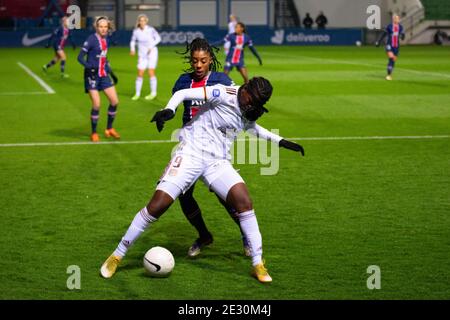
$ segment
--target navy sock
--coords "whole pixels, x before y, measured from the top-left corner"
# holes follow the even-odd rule
[[[107,125],[107,129],[111,129],[113,125],[113,121],[114,121],[116,115],[117,105],[114,106],[110,105],[108,109],[108,116]]]
[[[55,61],[57,60],[53,59],[45,66],[48,68],[52,66],[57,62]]]
[[[91,109],[91,123],[92,133],[96,133],[97,125],[99,118],[99,110],[93,109]]]
[[[395,62],[393,59],[389,59],[388,65],[387,67],[387,71],[388,75],[391,75],[394,68]]]
[[[66,72],[65,71],[65,66],[66,60],[61,60],[60,64],[61,72],[62,73]]]

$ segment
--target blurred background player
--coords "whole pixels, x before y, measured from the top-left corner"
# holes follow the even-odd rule
[[[94,24],[96,32],[88,37],[83,46],[78,56],[78,61],[85,67],[84,72],[85,92],[88,93],[92,103],[91,116],[91,142],[97,142],[100,140],[97,131],[97,125],[99,118],[99,112],[101,104],[99,90],[104,92],[109,101],[107,127],[105,131],[105,136],[117,139],[121,137],[113,127],[113,122],[115,118],[119,100],[114,85],[109,76],[109,65],[107,59],[107,53],[109,45],[108,38],[108,34],[111,28],[111,22],[106,16],[96,17]]]
[[[385,48],[389,60],[387,67],[387,73],[386,80],[392,80],[392,73],[399,54],[400,44],[400,39],[403,40],[405,36],[403,27],[400,23],[400,15],[394,14],[392,18],[392,23],[388,25],[381,35],[379,39],[376,43],[377,48],[383,40],[387,35],[387,38]]]
[[[148,25],[148,18],[144,13],[138,16],[136,23],[136,27],[133,32],[130,44],[130,55],[134,56],[136,43],[138,47],[138,73],[135,84],[135,94],[132,98],[132,100],[138,100],[140,96],[143,82],[143,78],[145,70],[148,69],[150,84],[150,94],[145,97],[146,100],[153,100],[157,95],[157,79],[155,73],[158,60],[158,50],[157,46],[162,39],[156,29]]]
[[[229,17],[228,30],[228,34],[226,35],[230,35],[234,33],[237,22],[237,19],[232,13]],[[230,45],[231,45],[230,41],[225,41],[224,45],[224,49],[225,55],[227,55],[229,51]]]
[[[255,56],[258,60],[260,65],[262,65],[262,61],[258,53],[254,47],[251,39],[246,32],[246,27],[242,22],[238,22],[235,28],[235,32],[231,34],[226,36],[222,42],[230,41],[230,49],[226,57],[226,61],[224,69],[224,73],[228,74],[235,66],[243,78],[245,83],[249,82],[248,81],[248,72],[245,66],[244,57],[244,50],[247,45],[251,51]]]
[[[186,51],[181,53],[184,55],[186,61],[190,64],[190,68],[178,78],[172,90],[172,94],[182,89],[195,88],[220,84],[227,86],[233,85],[232,81],[225,73],[217,72],[221,63],[217,60],[216,53],[219,49],[210,45],[206,39],[196,38],[191,43],[186,45]],[[198,233],[198,237],[188,251],[189,257],[194,257],[200,254],[202,248],[213,243],[213,237],[206,226],[199,206],[193,195],[195,183],[184,193],[179,196],[180,205],[185,216]],[[194,100],[184,100],[183,127],[196,115],[204,101]],[[236,210],[229,205],[218,196],[218,199],[238,226],[240,226]],[[249,256],[249,248],[246,239],[241,230],[244,249],[244,253]]]
[[[52,46],[55,52],[55,55],[51,61],[47,64],[42,67],[43,71],[47,72],[48,68],[54,65],[60,60],[60,65],[61,77],[66,78],[69,76],[65,74],[66,56],[64,49],[65,45],[68,39],[72,44],[74,51],[76,46],[71,36],[71,31],[68,27],[68,18],[64,16],[61,20],[61,25],[56,29],[54,31],[48,41],[46,48]]]

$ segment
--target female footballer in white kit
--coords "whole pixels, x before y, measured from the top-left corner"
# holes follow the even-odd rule
[[[132,98],[132,100],[138,100],[140,96],[143,83],[144,71],[148,69],[148,71],[150,82],[150,94],[145,97],[146,100],[153,100],[157,95],[157,79],[155,73],[158,60],[158,50],[157,46],[162,39],[156,29],[148,25],[148,17],[144,14],[137,16],[136,27],[133,32],[130,44],[130,55],[134,57],[135,53],[136,43],[138,47],[138,73],[135,84],[135,94]]]
[[[237,19],[232,13],[229,17],[228,30],[228,35],[235,33],[236,24],[238,23]],[[228,54],[231,44],[231,42],[230,41],[226,41],[224,44],[224,49],[225,55],[229,55]]]
[[[262,238],[247,187],[239,174],[233,167],[230,161],[230,150],[239,132],[255,128],[257,119],[268,111],[264,106],[272,94],[272,87],[269,81],[257,76],[241,87],[219,85],[179,90],[173,96],[168,103],[166,108],[156,113],[152,120],[156,124],[159,131],[163,130],[164,122],[173,118],[177,107],[184,100],[206,100],[195,117],[180,130],[179,138],[180,142],[158,184],[156,191],[146,207],[138,212],[116,249],[101,267],[101,275],[105,278],[111,278],[115,273],[118,265],[137,238],[167,210],[179,195],[189,189],[198,179],[202,179],[207,186],[237,211],[241,228],[249,244],[253,268],[252,275],[264,283],[272,281],[262,259]],[[259,137],[277,143],[282,147],[304,154],[302,147],[260,127]]]

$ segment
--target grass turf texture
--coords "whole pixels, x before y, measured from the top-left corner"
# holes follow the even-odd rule
[[[208,226],[215,236],[214,245],[195,260],[187,258],[187,250],[197,235],[176,204],[135,243],[114,279],[104,280],[99,275],[99,267],[115,247],[137,211],[145,205],[170,157],[171,143],[136,145],[85,145],[30,147],[0,147],[0,215],[0,299],[372,299],[450,299],[450,161],[450,139],[437,139],[399,140],[302,141],[307,155],[303,158],[286,150],[280,150],[280,170],[276,176],[259,176],[260,165],[237,165],[251,192],[263,237],[266,263],[275,282],[263,286],[249,276],[250,262],[243,255],[238,229],[212,194],[199,182],[195,193]],[[266,128],[278,128],[284,137],[450,135],[450,70],[449,49],[440,47],[403,47],[394,74],[395,82],[384,81],[386,59],[383,49],[363,47],[258,47],[265,65],[260,68],[249,53],[247,59],[250,75],[263,75],[273,82],[274,94],[269,104],[270,113],[258,121]],[[52,51],[43,49],[2,49],[0,81],[0,143],[88,141],[90,104],[83,90],[82,69],[76,61],[77,51],[67,50],[69,79],[59,79],[59,64],[44,75],[39,68],[51,58]],[[160,135],[149,121],[154,112],[165,105],[170,95],[172,85],[182,70],[182,61],[173,48],[161,47],[158,70],[158,98],[154,101],[133,101],[136,59],[128,55],[127,48],[113,48],[108,57],[120,80],[117,88],[121,102],[115,125],[124,140],[166,139],[181,123],[181,111]],[[168,279],[152,279],[144,276],[142,261],[145,251],[158,244],[174,252],[176,264],[173,274]],[[1,95],[6,92],[42,91],[41,87],[17,65],[17,61],[24,63],[56,90],[55,95]],[[66,267],[77,264],[81,269],[81,290],[68,291]],[[367,290],[368,265],[378,265],[381,269],[381,290]],[[103,95],[99,133],[105,128],[107,103]],[[235,70],[231,75],[237,83],[243,82]],[[143,96],[149,91],[147,77],[143,87]]]

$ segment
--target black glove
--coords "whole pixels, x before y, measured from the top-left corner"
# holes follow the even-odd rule
[[[279,147],[282,147],[287,149],[292,150],[296,152],[300,152],[303,157],[304,155],[304,148],[300,145],[296,143],[283,139],[279,142]]]
[[[118,83],[118,79],[116,75],[114,74],[112,70],[110,70],[110,74],[113,80],[114,85],[116,85]]]
[[[156,122],[157,129],[160,133],[161,132],[164,126],[165,121],[169,120],[173,118],[175,114],[174,113],[171,109],[163,109],[161,110],[156,112],[151,121],[152,122]]]
[[[92,80],[96,80],[98,75],[98,69],[94,68],[85,68],[85,75]]]
[[[45,48],[49,48],[50,46],[50,44],[48,42],[45,46]]]
[[[376,41],[375,44],[376,47],[379,47],[380,45],[379,41]]]

